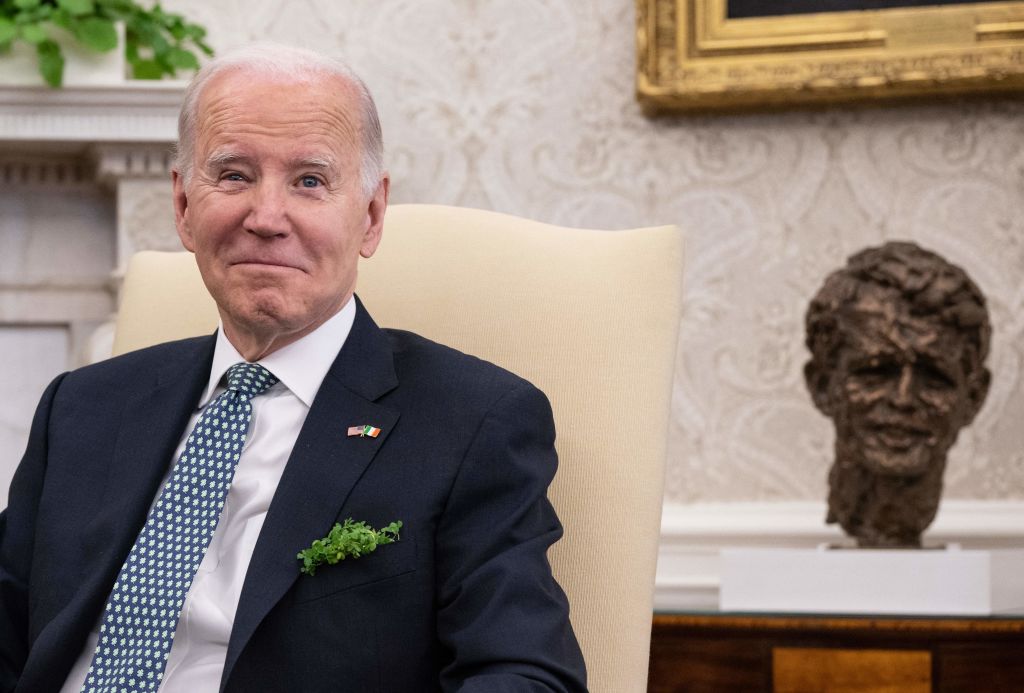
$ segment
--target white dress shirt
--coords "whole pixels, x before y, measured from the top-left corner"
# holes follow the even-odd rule
[[[342,310],[310,334],[258,361],[281,381],[252,400],[252,414],[248,434],[216,530],[185,599],[159,693],[201,693],[217,690],[223,672],[230,633],[248,565],[269,507],[289,457],[319,387],[349,333],[355,317],[355,301],[351,298]],[[245,360],[219,329],[209,381],[172,459],[179,460],[187,438],[204,408],[225,389],[221,383],[229,367]],[[81,689],[98,641],[101,620],[97,621],[60,693],[78,693]]]

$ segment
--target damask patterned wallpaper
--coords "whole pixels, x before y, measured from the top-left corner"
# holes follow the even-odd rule
[[[642,116],[633,98],[633,0],[248,0],[166,0],[164,5],[205,23],[218,50],[262,38],[314,47],[345,58],[368,80],[382,113],[394,201],[444,203],[488,208],[566,225],[614,229],[675,222],[689,238],[685,309],[676,379],[667,497],[674,502],[824,499],[832,442],[831,424],[813,409],[802,383],[803,311],[826,274],[857,249],[895,237],[916,241],[966,268],[990,299],[995,335],[989,364],[996,376],[987,404],[954,449],[947,475],[948,497],[979,499],[1024,498],[1024,214],[1024,101],[981,101],[795,113],[650,120]]]

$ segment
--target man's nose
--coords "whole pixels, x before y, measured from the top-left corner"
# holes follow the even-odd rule
[[[914,370],[912,364],[906,364],[901,367],[897,383],[893,391],[892,401],[895,406],[902,407],[908,407],[913,404],[914,396]]]
[[[250,203],[248,213],[243,223],[246,231],[261,236],[268,237],[288,234],[287,194],[283,186],[277,185],[270,181],[262,180],[250,190]]]

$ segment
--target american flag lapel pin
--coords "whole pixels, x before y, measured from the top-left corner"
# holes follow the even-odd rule
[[[369,425],[360,425],[358,426],[352,426],[347,429],[347,436],[351,437],[355,436],[376,438],[379,434],[381,430],[380,428]]]

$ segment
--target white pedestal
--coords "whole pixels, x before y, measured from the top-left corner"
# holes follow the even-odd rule
[[[89,50],[78,43],[65,30],[50,26],[49,35],[61,46],[65,60],[63,84],[67,86],[119,85],[124,83],[126,78],[126,63],[124,55],[124,25],[117,22],[116,27],[119,37],[119,44],[111,51],[100,53]],[[15,41],[0,63],[0,83],[9,86],[45,86],[44,81],[39,71],[35,47],[22,41]]]
[[[1024,610],[1024,550],[965,550],[952,546],[944,549],[926,550],[812,549],[726,549],[721,552],[720,610],[727,611],[956,615],[986,615]]]

